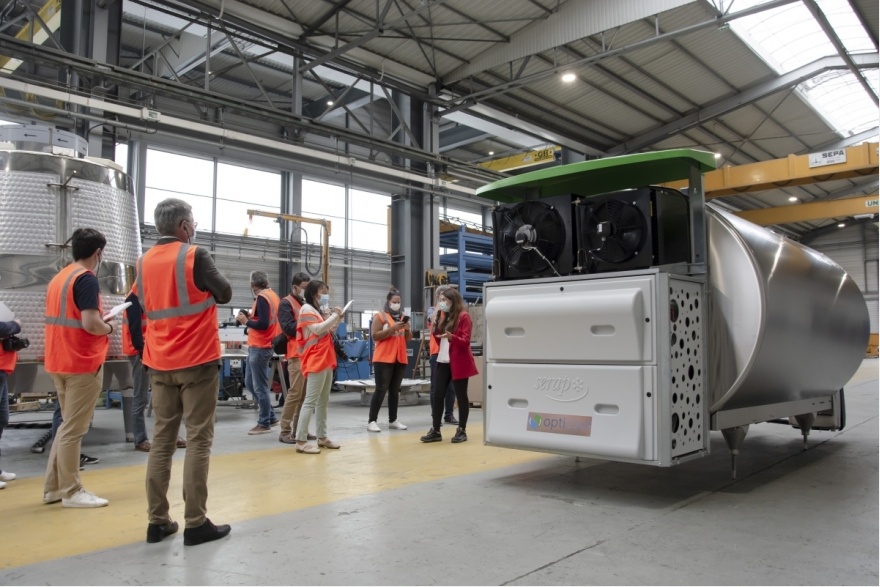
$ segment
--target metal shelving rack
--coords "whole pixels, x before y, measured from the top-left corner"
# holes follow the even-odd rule
[[[450,269],[448,273],[450,284],[457,284],[464,301],[470,303],[475,302],[482,297],[482,284],[491,278],[493,257],[493,240],[491,235],[477,234],[467,231],[465,226],[460,226],[457,230],[441,233],[439,238],[440,248],[455,249],[457,252],[440,255],[439,260],[440,264]]]

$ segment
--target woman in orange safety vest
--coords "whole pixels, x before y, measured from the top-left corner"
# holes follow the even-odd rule
[[[389,429],[406,430],[406,426],[398,420],[398,407],[400,387],[408,362],[407,355],[407,343],[412,340],[412,332],[408,317],[402,313],[400,292],[392,286],[388,292],[383,310],[374,315],[371,326],[371,335],[375,343],[373,362],[375,381],[375,390],[372,396],[368,420],[368,431],[381,432],[377,420],[380,409],[387,391],[388,399]]]
[[[337,364],[335,350],[331,334],[337,327],[343,314],[341,307],[329,308],[329,287],[321,280],[311,280],[302,294],[306,303],[300,309],[297,324],[297,338],[302,372],[306,377],[306,394],[296,428],[296,451],[300,453],[313,454],[321,453],[319,448],[338,449],[340,445],[327,438],[327,408],[334,370]],[[307,443],[307,432],[312,411],[316,412],[318,447]]]

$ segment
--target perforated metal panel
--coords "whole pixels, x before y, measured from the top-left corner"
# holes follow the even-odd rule
[[[671,409],[670,423],[672,456],[683,455],[702,448],[705,434],[705,423],[704,368],[703,361],[704,351],[702,286],[698,283],[670,279],[669,291],[670,321],[670,353],[669,386]]]
[[[48,187],[49,183],[57,184],[60,176],[52,174],[25,172],[0,172],[0,250],[5,254],[45,255],[47,251],[46,244],[56,242],[57,218],[57,206],[55,198]]]
[[[118,262],[133,266],[141,253],[141,247],[136,202],[132,194],[108,185],[74,179],[69,183],[78,190],[68,190],[71,207],[71,228],[88,227],[97,229],[106,237],[107,243],[104,253],[104,260]]]

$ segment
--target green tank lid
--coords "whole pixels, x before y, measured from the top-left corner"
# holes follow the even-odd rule
[[[690,170],[695,167],[702,173],[717,168],[714,153],[690,149],[676,149],[597,159],[544,169],[497,181],[477,189],[477,196],[500,202],[517,202],[527,199],[542,198],[571,193],[586,197],[625,189],[670,182],[689,178]]]

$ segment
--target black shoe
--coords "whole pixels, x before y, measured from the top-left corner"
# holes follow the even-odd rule
[[[467,436],[465,431],[462,427],[458,427],[454,436],[451,440],[452,443],[458,443],[467,441]]]
[[[458,420],[454,417],[455,416],[451,414],[447,416],[444,419],[446,423],[453,424],[459,424]]]
[[[157,543],[163,540],[163,539],[176,533],[179,527],[177,522],[172,521],[164,524],[148,524],[146,543]]]
[[[434,428],[431,428],[426,435],[420,438],[421,441],[426,443],[431,442],[437,442],[442,440],[442,436],[439,432],[434,430]]]
[[[216,526],[207,518],[205,522],[202,526],[195,528],[188,528],[184,530],[184,545],[189,546],[198,545],[203,543],[213,541],[225,537],[230,533],[231,529],[230,525],[224,525]]]
[[[91,457],[82,453],[80,456],[80,465],[82,466],[87,465],[91,465],[99,463],[99,458]]]
[[[34,443],[30,449],[32,453],[39,454],[43,454],[45,450],[45,445],[51,440],[52,436],[51,430],[46,432],[43,436]]]

